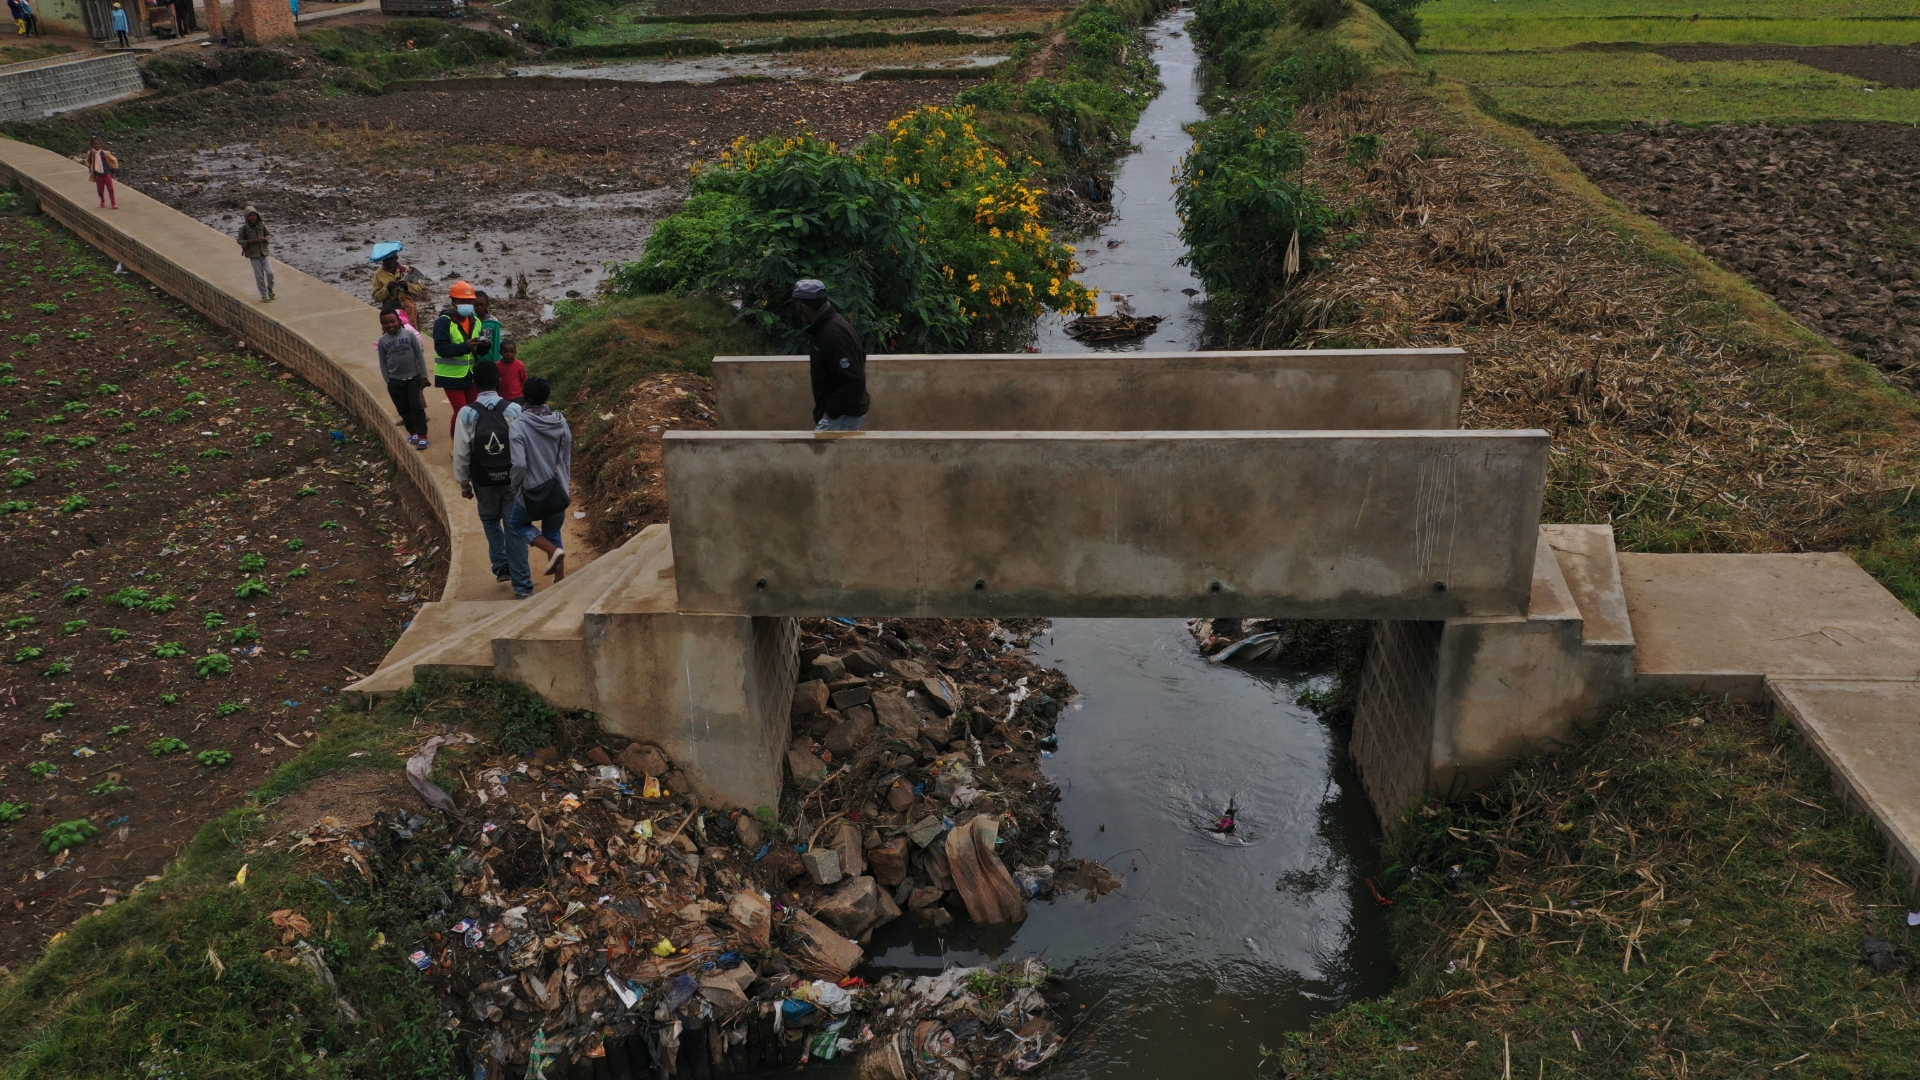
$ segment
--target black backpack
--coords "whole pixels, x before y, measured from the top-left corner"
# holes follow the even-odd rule
[[[492,409],[475,404],[476,419],[470,449],[470,475],[475,486],[506,487],[511,483],[510,427],[506,413],[506,403],[502,402]]]

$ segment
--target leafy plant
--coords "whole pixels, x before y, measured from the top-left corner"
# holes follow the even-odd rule
[[[187,649],[179,642],[168,641],[157,644],[152,651],[152,655],[158,658],[167,659],[175,658],[187,655]]]
[[[57,853],[86,842],[98,834],[98,829],[91,821],[81,818],[58,823],[44,831],[42,835],[42,846],[50,853]]]
[[[203,627],[208,630],[216,630],[227,622],[226,616],[218,612],[207,612],[203,617]]]
[[[45,761],[39,761],[30,764],[28,768],[29,775],[36,780],[41,780],[58,773],[58,766]]]
[[[53,315],[58,313],[59,309],[58,305],[47,302],[37,302],[31,305],[33,310],[43,315]]]
[[[142,587],[128,586],[117,590],[107,597],[107,603],[130,610],[141,610],[154,598],[151,591]]]
[[[205,767],[223,767],[231,763],[233,756],[231,752],[221,749],[210,749],[197,754],[197,760]]]
[[[332,519],[328,519],[322,521],[318,527],[324,530],[335,530],[343,528],[338,522]]]
[[[232,663],[229,657],[224,654],[216,653],[210,653],[196,660],[195,671],[200,677],[207,678],[217,675],[229,675],[232,670]]]
[[[183,740],[176,737],[163,737],[150,744],[150,752],[152,756],[158,757],[189,750],[189,745]]]
[[[261,636],[257,627],[250,625],[237,628],[231,632],[229,644],[235,646],[243,645],[258,641]]]
[[[266,559],[258,553],[248,553],[239,560],[239,570],[248,573],[254,573],[265,569],[267,565]]]
[[[163,706],[170,706],[178,704],[181,699],[179,694],[170,692],[157,695],[157,703]]]
[[[109,641],[115,643],[126,640],[132,636],[131,632],[118,628],[108,628],[106,631]]]
[[[309,575],[309,569],[304,564],[287,572],[285,576],[289,579],[296,579],[303,578]]]
[[[219,448],[208,448],[200,452],[199,456],[204,459],[230,458],[234,455],[229,451]]]
[[[168,614],[177,608],[177,597],[173,594],[167,593],[149,600],[144,605],[144,610],[156,614]]]
[[[235,702],[223,702],[216,706],[214,711],[221,716],[229,716],[244,710],[246,707],[244,704]]]
[[[1361,168],[1371,164],[1378,156],[1383,145],[1382,137],[1374,133],[1362,133],[1351,136],[1346,142],[1346,159],[1349,166]]]
[[[74,703],[61,701],[53,703],[45,710],[44,718],[50,721],[56,721],[62,719],[73,711],[77,707]]]
[[[182,464],[171,466],[168,470],[169,474],[176,477],[183,477],[191,474],[192,470],[190,466]]]
[[[120,783],[110,778],[95,785],[90,789],[90,793],[96,797],[111,798],[131,793],[133,789],[129,786]]]
[[[0,801],[0,824],[10,824],[21,819],[29,808],[31,804],[19,802]]]
[[[106,733],[109,738],[115,737],[132,731],[131,725],[123,724],[112,726]]]
[[[107,383],[101,383],[96,388],[96,394],[103,396],[108,396],[120,393],[120,388],[117,384]]]
[[[256,596],[268,594],[270,590],[269,586],[262,580],[257,578],[250,578],[235,588],[234,594],[237,598],[246,599]]]
[[[304,661],[310,659],[311,655],[311,651],[303,648],[294,650],[289,653],[290,658],[296,661]]]
[[[17,630],[34,625],[36,621],[35,617],[28,615],[21,615],[7,620],[2,625],[7,632]]]
[[[64,500],[60,507],[63,512],[73,513],[86,508],[91,505],[89,500],[83,495],[76,493]]]
[[[75,585],[67,588],[62,595],[62,599],[68,604],[77,604],[90,597],[91,591],[87,587]],[[79,620],[77,626],[86,626],[85,620]],[[67,622],[66,626],[71,627],[76,624]],[[66,632],[71,633],[73,629],[67,629]]]
[[[43,675],[46,677],[52,677],[69,673],[72,669],[71,664],[64,660],[60,660],[51,664],[44,670]]]
[[[304,540],[296,537],[287,540],[285,545],[288,551],[293,552],[297,552],[303,550],[307,545]]]
[[[302,487],[296,491],[296,497],[308,497],[318,495],[320,490],[309,485]]]
[[[13,662],[22,663],[36,659],[44,655],[44,650],[36,646],[26,646],[17,650],[13,658]]]
[[[62,622],[61,632],[66,635],[70,635],[80,631],[89,625],[87,620],[80,619],[78,620],[70,620]]]
[[[37,474],[28,469],[22,468],[17,468],[10,471],[8,478],[9,488],[17,488],[37,479]]]

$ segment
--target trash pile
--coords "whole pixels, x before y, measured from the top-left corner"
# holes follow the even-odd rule
[[[659,748],[585,730],[570,754],[550,747],[528,756],[468,762],[458,733],[426,740],[405,775],[422,803],[376,814],[368,829],[320,823],[299,833],[301,845],[344,859],[369,883],[410,877],[414,909],[428,912],[424,938],[399,944],[448,1005],[471,1077],[701,1077],[742,1074],[858,1054],[862,1077],[917,1078],[1036,1074],[1059,1057],[1066,1039],[1046,997],[1050,971],[1035,960],[920,977],[858,975],[875,929],[902,917],[929,928],[1017,922],[1057,884],[1102,894],[1119,883],[1099,865],[1069,860],[1053,814],[1057,794],[1037,769],[1069,686],[1021,653],[1033,628],[975,620],[871,624],[825,619],[805,623],[783,805],[750,809],[707,806]],[[429,777],[461,777],[451,794]]]
[[[1242,619],[1215,618],[1188,620],[1187,626],[1198,642],[1201,653],[1214,663],[1222,663],[1232,660],[1244,663],[1286,661],[1303,662],[1302,653],[1310,658],[1324,647],[1314,621],[1287,619]]]

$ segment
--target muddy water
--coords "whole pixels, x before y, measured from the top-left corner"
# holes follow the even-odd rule
[[[1080,279],[1100,291],[1100,314],[1110,314],[1129,307],[1135,315],[1164,317],[1152,336],[1097,347],[1114,351],[1198,349],[1203,329],[1205,296],[1200,283],[1179,261],[1186,249],[1179,237],[1180,224],[1173,199],[1173,174],[1191,141],[1183,126],[1202,119],[1199,60],[1186,27],[1192,12],[1183,9],[1161,21],[1150,34],[1164,90],[1145,110],[1132,136],[1138,151],[1124,159],[1115,175],[1111,196],[1116,218],[1096,236],[1076,243],[1084,269]],[[1063,331],[1065,320],[1052,316],[1041,321],[1036,344],[1044,351],[1072,351],[1081,347]]]
[[[1037,643],[1039,660],[1058,665],[1080,693],[1059,724],[1060,747],[1045,766],[1063,793],[1060,815],[1075,855],[1100,860],[1125,882],[1121,891],[1094,900],[1074,895],[1034,904],[1020,928],[946,939],[896,923],[878,936],[877,967],[924,972],[999,957],[1039,956],[1069,975],[1070,1016],[1086,1005],[1091,1034],[1085,1053],[1061,1069],[1061,1076],[1168,1080],[1198,1076],[1251,1077],[1260,1050],[1352,999],[1384,993],[1392,984],[1384,916],[1367,895],[1364,877],[1377,872],[1372,838],[1377,828],[1343,748],[1344,736],[1295,703],[1302,690],[1324,685],[1325,676],[1277,667],[1210,665],[1181,620],[1061,620]],[[1197,66],[1181,12],[1160,23],[1154,34],[1166,92],[1144,114],[1134,141],[1141,147],[1116,176],[1117,220],[1090,244],[1087,279],[1130,297],[1137,312],[1170,316],[1151,340],[1132,348],[1191,349],[1199,344],[1200,312],[1179,289],[1199,286],[1174,262],[1181,253],[1167,179],[1189,142],[1180,126],[1199,117]],[[1231,838],[1207,830],[1232,800],[1240,826]],[[1079,348],[1055,326],[1044,328],[1040,345],[1049,351]]]

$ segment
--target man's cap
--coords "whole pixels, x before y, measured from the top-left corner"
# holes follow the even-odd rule
[[[825,283],[817,279],[803,279],[795,283],[792,293],[792,299],[810,304],[822,301],[827,298],[827,289]]]
[[[476,291],[470,283],[463,280],[455,282],[448,292],[451,299],[472,300],[476,298]]]

